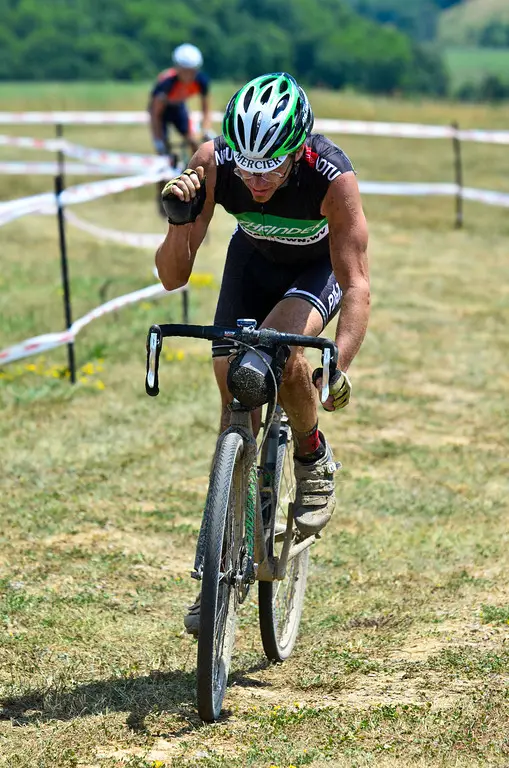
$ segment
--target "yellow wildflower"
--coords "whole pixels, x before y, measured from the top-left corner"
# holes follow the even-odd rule
[[[191,275],[189,282],[192,286],[199,287],[211,286],[214,282],[214,278],[212,274],[208,273],[196,273]]]

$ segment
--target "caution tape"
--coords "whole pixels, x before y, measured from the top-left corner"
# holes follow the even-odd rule
[[[63,151],[66,156],[81,160],[92,165],[123,167],[124,171],[129,169],[144,170],[156,170],[167,169],[170,167],[168,158],[159,156],[124,153],[120,153],[107,150],[100,150],[89,148],[79,145],[66,142]]]
[[[62,151],[67,142],[62,139],[47,139],[5,135],[0,135],[0,146],[10,146],[28,149],[53,151],[52,152]]]
[[[478,129],[459,129],[446,125],[428,125],[424,124],[330,119],[317,118],[314,123],[314,130],[321,132],[423,139],[449,139],[456,137],[463,141],[467,141],[509,145],[509,131]],[[94,125],[117,124],[132,125],[149,123],[148,112],[130,111],[123,112],[103,111],[61,111],[59,112],[0,112],[0,124],[49,124],[56,125],[85,124]],[[218,124],[223,120],[223,112],[212,112],[212,120]],[[193,111],[190,117],[198,123],[201,113]]]
[[[168,176],[169,170],[167,167],[165,170],[137,176],[130,176],[117,179],[112,179],[73,186],[68,188],[61,193],[61,201],[63,205],[71,205],[90,201],[104,196],[138,188],[164,179]]]
[[[94,309],[73,323],[69,329],[65,331],[45,334],[34,337],[4,349],[0,351],[0,366],[67,344],[73,343],[76,336],[86,325],[98,318],[133,303],[166,295],[180,293],[187,290],[187,286],[170,291],[166,291],[160,282],[147,287],[113,299]]]
[[[115,151],[90,148],[70,142],[64,139],[43,139],[27,137],[0,135],[0,146],[10,146],[25,149],[41,150],[55,152],[60,152],[65,156],[80,160],[90,165],[107,166],[123,169],[123,173],[130,170],[146,171],[157,170],[170,167],[168,158],[149,154],[121,153]]]
[[[10,161],[6,162],[0,162],[0,174],[9,175],[25,175],[29,176],[38,175],[44,175],[55,176],[61,171],[61,167],[58,162],[53,161],[31,162]],[[97,176],[105,175],[109,176],[114,175],[125,175],[126,167],[87,165],[86,163],[66,162],[64,170],[66,175],[78,175]]]
[[[409,123],[389,123],[366,121],[354,121],[330,119],[316,119],[314,125],[314,130],[337,134],[350,134],[393,137],[408,138],[425,138],[436,139],[451,138],[455,132],[451,126],[442,126],[424,125]]]
[[[104,228],[79,218],[73,211],[65,210],[65,217],[68,222],[79,229],[93,235],[99,239],[115,242],[122,244],[140,248],[153,249],[157,248],[161,243],[163,238],[163,234],[142,234],[125,232]]]
[[[0,203],[0,227],[12,221],[25,215],[39,213],[51,213],[56,210],[55,197],[54,193],[46,193],[37,195],[6,202],[7,203]]]
[[[63,205],[72,205],[91,201],[104,196],[138,188],[165,179],[174,174],[175,169],[168,169],[143,175],[125,177],[117,179],[111,179],[73,186],[66,189],[61,195],[61,201]],[[38,213],[49,214],[56,212],[56,198],[54,193],[46,193],[2,203],[0,203],[0,226],[25,215]]]
[[[456,196],[460,194],[465,199],[491,205],[509,206],[509,194],[493,190],[485,190],[466,187],[460,190],[456,184],[438,183],[385,182],[360,181],[359,186],[363,194],[415,196]],[[97,199],[104,196],[138,188],[164,179],[181,169],[165,169],[167,170],[136,176],[131,176],[88,183],[70,187],[61,194],[62,205],[72,205]],[[37,213],[50,214],[56,211],[56,200],[52,192],[0,203],[0,227],[25,215]],[[118,232],[74,219],[73,223],[103,238],[141,247],[153,247],[154,243],[153,235]]]
[[[457,184],[437,183],[386,182],[359,181],[359,187],[362,194],[388,195],[399,196],[460,196],[464,199],[504,207],[509,207],[509,193],[465,187],[460,188]]]
[[[359,188],[362,194],[398,196],[453,196],[457,194],[458,189],[457,184],[447,183],[380,182],[364,181],[359,181]]]
[[[122,124],[126,125],[145,124],[149,122],[149,112],[130,111],[34,111],[32,112],[0,112],[0,124],[36,124],[65,125],[86,124],[91,125]],[[223,112],[211,112],[211,118],[213,122],[222,122]],[[193,121],[199,122],[202,113],[198,111],[192,111],[190,116]]]
[[[472,188],[463,188],[461,192],[462,197],[465,199],[490,205],[509,207],[509,194],[496,191],[483,190]]]

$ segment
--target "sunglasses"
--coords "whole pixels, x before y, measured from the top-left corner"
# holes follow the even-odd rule
[[[238,167],[234,167],[234,173],[244,181],[248,181],[254,178],[261,179],[266,182],[272,183],[276,183],[285,177],[293,164],[292,161],[283,172],[276,171],[272,171],[265,173],[256,173],[245,171]]]

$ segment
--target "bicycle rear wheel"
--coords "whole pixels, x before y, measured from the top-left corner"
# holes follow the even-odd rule
[[[205,511],[206,524],[200,611],[200,625],[198,641],[197,680],[197,700],[199,716],[206,722],[216,721],[220,713],[227,683],[234,642],[237,601],[235,579],[239,569],[240,530],[245,493],[244,472],[242,457],[243,439],[238,433],[232,432],[226,435],[219,445],[212,470]]]
[[[306,548],[288,563],[285,579],[271,582],[259,581],[259,622],[264,652],[269,660],[281,662],[288,658],[295,645],[302,613],[309,561],[309,548]],[[275,522],[272,537],[273,554],[280,555],[289,511],[289,504],[294,503],[296,486],[293,465],[293,442],[290,428],[283,415],[283,420],[272,425],[265,447],[262,473],[270,475],[271,467],[265,462],[270,462],[270,456],[276,457],[273,473],[272,503],[275,507]],[[294,525],[294,544],[299,538],[299,534]],[[267,544],[270,552],[271,541]]]

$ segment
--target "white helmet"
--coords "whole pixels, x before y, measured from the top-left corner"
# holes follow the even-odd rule
[[[198,69],[203,65],[203,58],[199,49],[195,46],[191,44],[186,43],[177,47],[173,52],[173,61],[175,65],[183,68]]]

